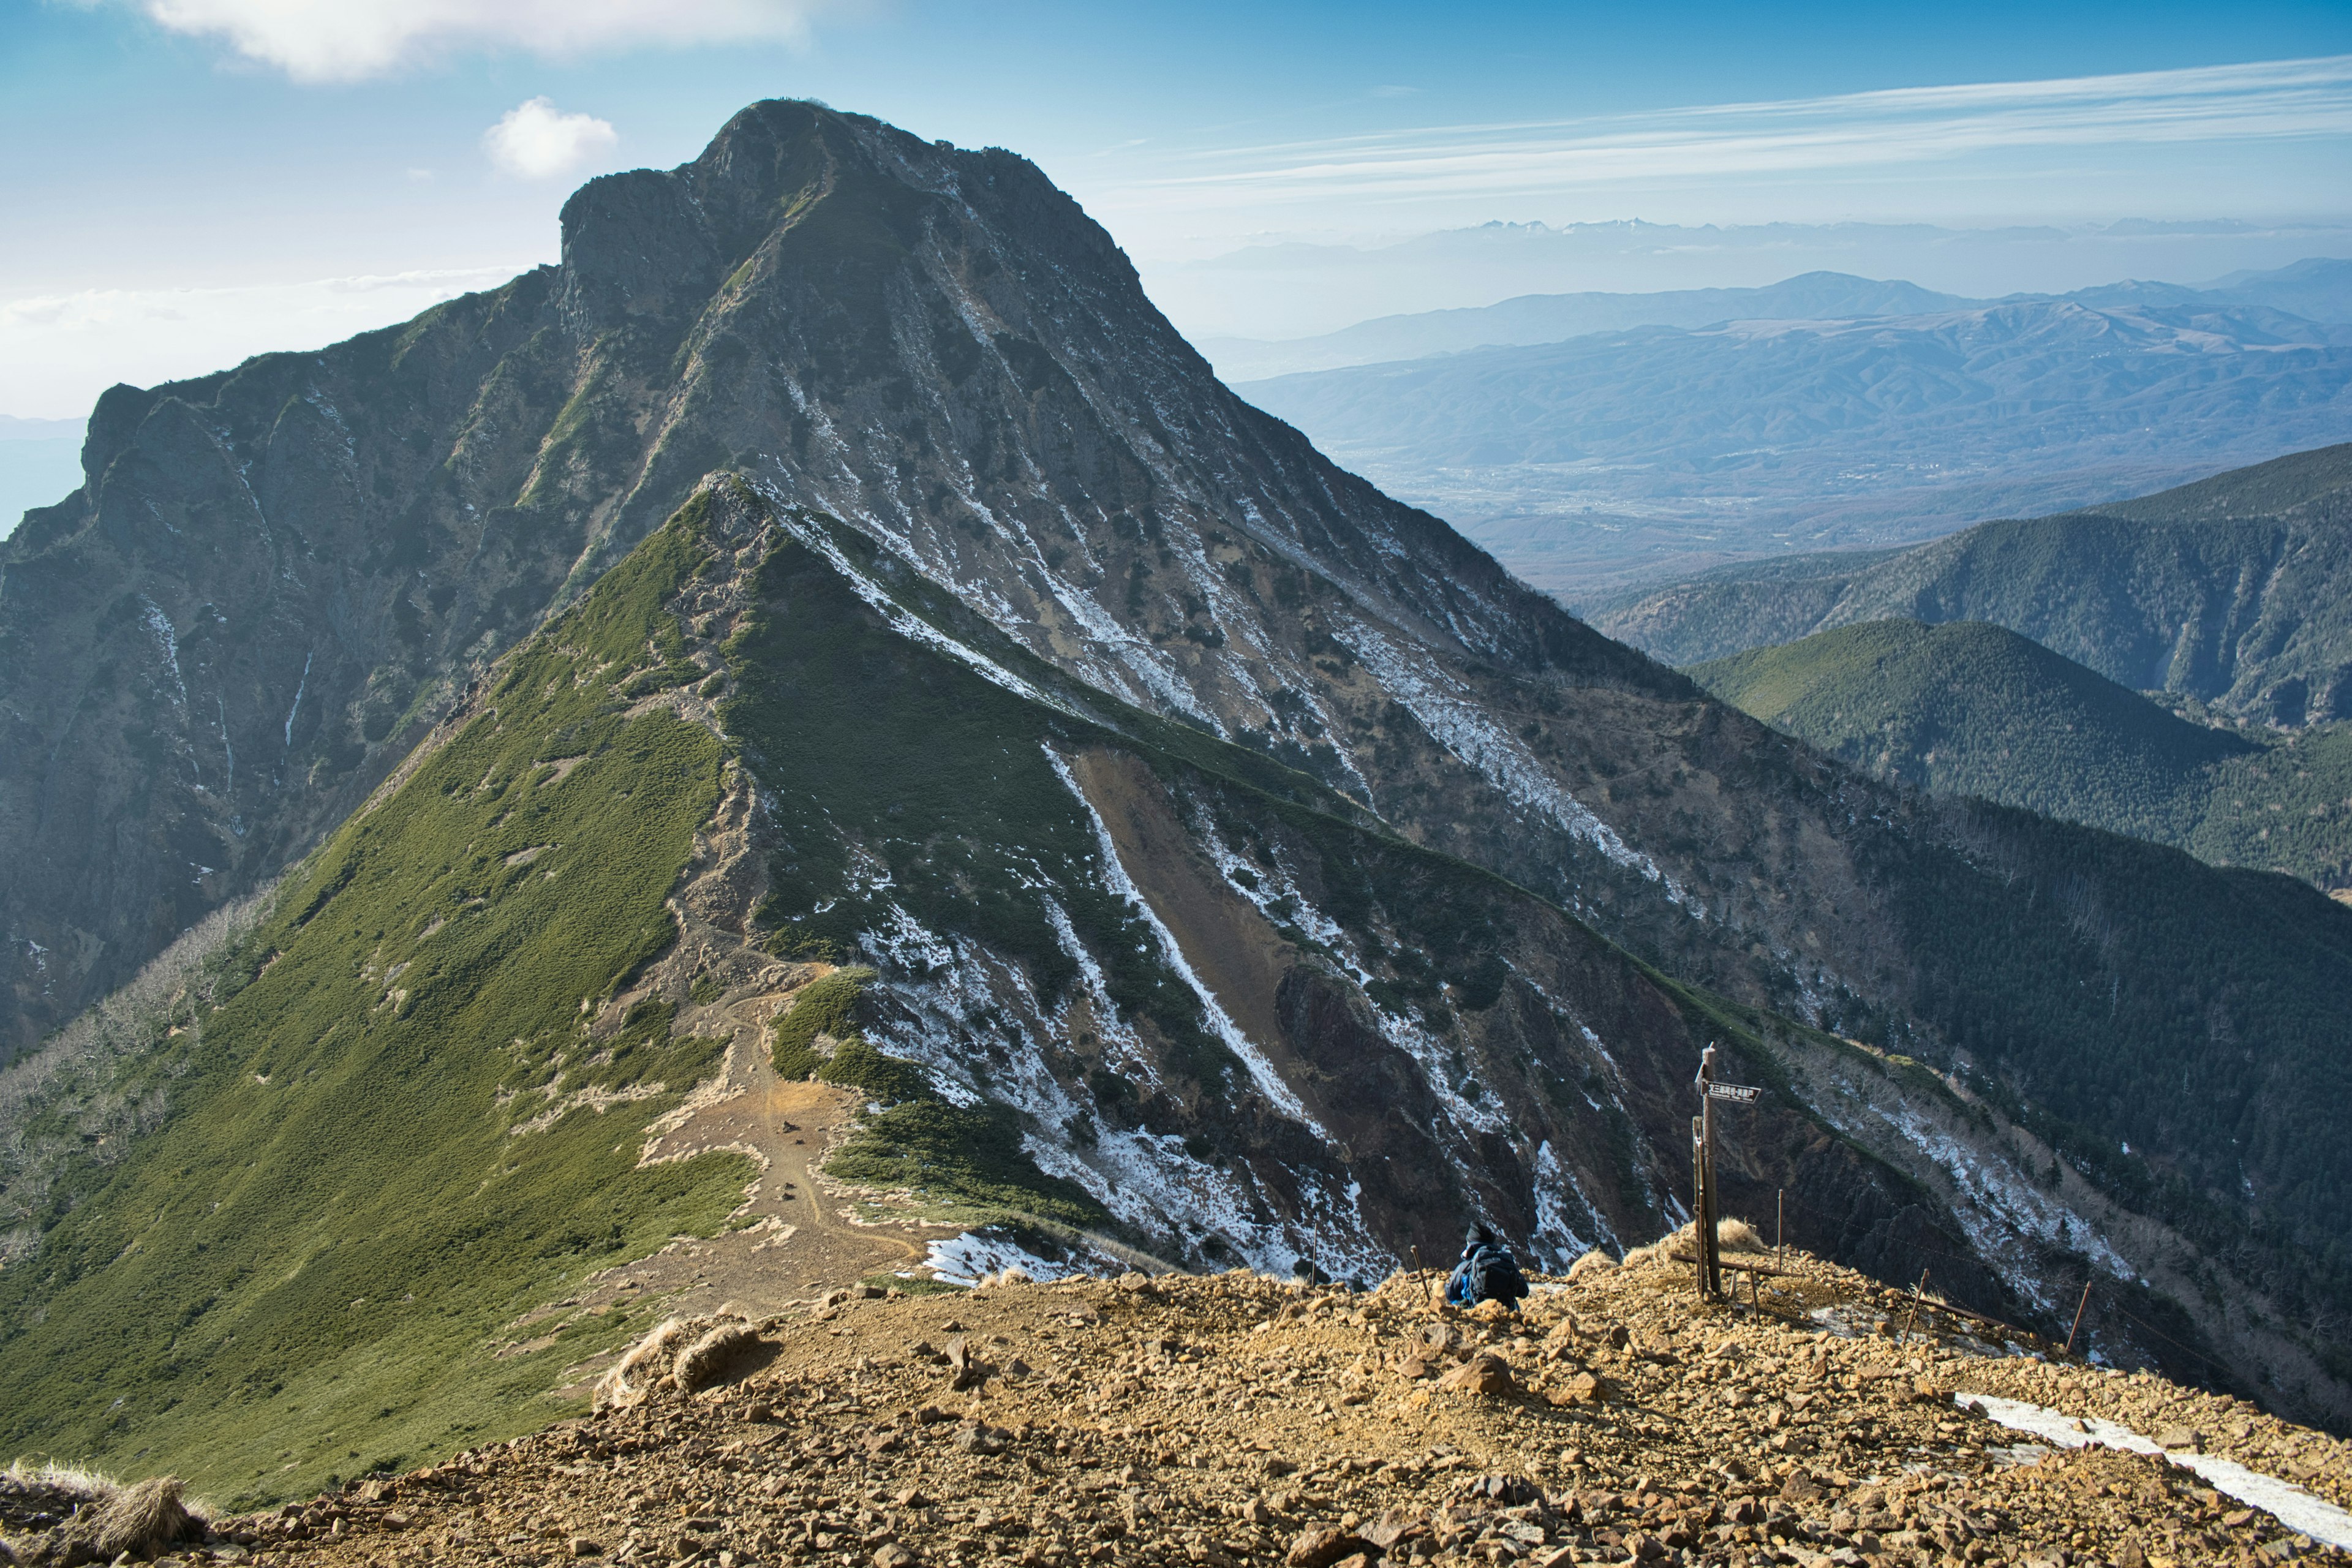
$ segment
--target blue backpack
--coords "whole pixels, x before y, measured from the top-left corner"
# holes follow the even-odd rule
[[[1491,1299],[1511,1308],[1529,1294],[1529,1289],[1512,1254],[1498,1245],[1486,1244],[1474,1247],[1454,1271],[1448,1282],[1445,1300],[1454,1306],[1467,1308]]]

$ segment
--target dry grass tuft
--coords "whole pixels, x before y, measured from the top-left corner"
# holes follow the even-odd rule
[[[1695,1221],[1648,1246],[1627,1252],[1621,1267],[1636,1268],[1658,1261],[1696,1262],[1696,1229]],[[1718,1254],[1763,1254],[1771,1251],[1753,1227],[1736,1217],[1717,1221]]]
[[[593,1396],[596,1408],[631,1409],[644,1403],[662,1379],[670,1374],[670,1365],[677,1352],[710,1328],[712,1319],[698,1317],[666,1320],[639,1341],[600,1379]]]
[[[184,1482],[174,1476],[144,1479],[116,1492],[89,1516],[88,1537],[102,1559],[110,1560],[126,1552],[148,1557],[185,1536],[203,1536],[207,1522],[188,1506],[183,1497]]]
[[[751,1324],[740,1321],[719,1322],[677,1353],[671,1374],[678,1390],[689,1394],[737,1377],[752,1369],[751,1363],[767,1348]]]

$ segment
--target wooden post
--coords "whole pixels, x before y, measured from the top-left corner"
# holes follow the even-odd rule
[[[1696,1237],[1703,1298],[1715,1299],[1722,1295],[1717,1198],[1714,1165],[1714,1127],[1713,1097],[1708,1090],[1714,1078],[1715,1045],[1704,1048],[1697,1081],[1702,1101],[1699,1121],[1698,1152],[1699,1169]]]
[[[2065,1353],[2072,1354],[2074,1349],[2075,1342],[2087,1304],[2093,1282],[2087,1278],[2064,1348]]]
[[[1424,1267],[1416,1245],[1411,1247],[1410,1250],[1413,1264],[1417,1288],[1422,1295],[1425,1310],[1429,1305],[1429,1295]]]
[[[1776,1268],[1784,1266],[1785,1220],[1785,1187],[1776,1191],[1776,1226],[1775,1264]]]

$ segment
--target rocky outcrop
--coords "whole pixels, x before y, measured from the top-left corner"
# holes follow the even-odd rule
[[[1523,1316],[1436,1313],[1411,1275],[1367,1294],[1299,1288],[1239,1274],[1124,1291],[1102,1280],[994,1287],[967,1297],[867,1301],[824,1327],[797,1320],[766,1325],[773,1363],[691,1398],[681,1392],[215,1525],[211,1550],[306,1568],[340,1568],[410,1554],[467,1566],[509,1560],[522,1521],[539,1549],[579,1561],[926,1563],[1185,1561],[1214,1568],[1491,1563],[1815,1564],[2342,1563],[2352,1468],[2344,1444],[2168,1384],[1989,1346],[1948,1314],[1913,1311],[1906,1336],[1825,1334],[1795,1305],[1798,1294],[1858,1321],[1896,1306],[1860,1279],[1795,1255],[1758,1312],[1700,1305],[1657,1268],[1539,1292]],[[2222,1484],[2267,1500],[2252,1507],[2168,1457],[2120,1448],[2114,1427],[2079,1448],[2039,1445],[1987,1416],[1985,1395],[2022,1393],[2060,1429],[2105,1420],[2193,1419],[2245,1469]],[[930,1345],[951,1330],[986,1338],[1003,1363],[961,1393]]]

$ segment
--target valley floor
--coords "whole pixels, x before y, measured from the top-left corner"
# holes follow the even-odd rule
[[[736,1324],[673,1364],[667,1350],[605,1380],[595,1414],[409,1474],[369,1480],[268,1515],[217,1521],[205,1553],[261,1568],[526,1564],[561,1558],[754,1568],[1006,1563],[1349,1568],[1600,1563],[1923,1568],[1993,1564],[2129,1568],[2347,1561],[2348,1554],[2219,1492],[2169,1458],[2096,1447],[2052,1449],[1986,1417],[1979,1396],[2022,1399],[2054,1413],[2060,1430],[2102,1419],[2298,1484],[2269,1495],[2323,1536],[2352,1529],[2352,1446],[2262,1415],[2248,1405],[1980,1338],[1996,1331],[1811,1258],[1792,1257],[1734,1306],[1697,1302],[1688,1266],[1663,1258],[1539,1288],[1520,1318],[1435,1310],[1425,1280],[1401,1275],[1370,1294],[1287,1285],[1253,1276],[994,1282],[959,1295],[831,1295],[786,1315]],[[23,1561],[51,1555],[41,1538],[17,1538]]]

